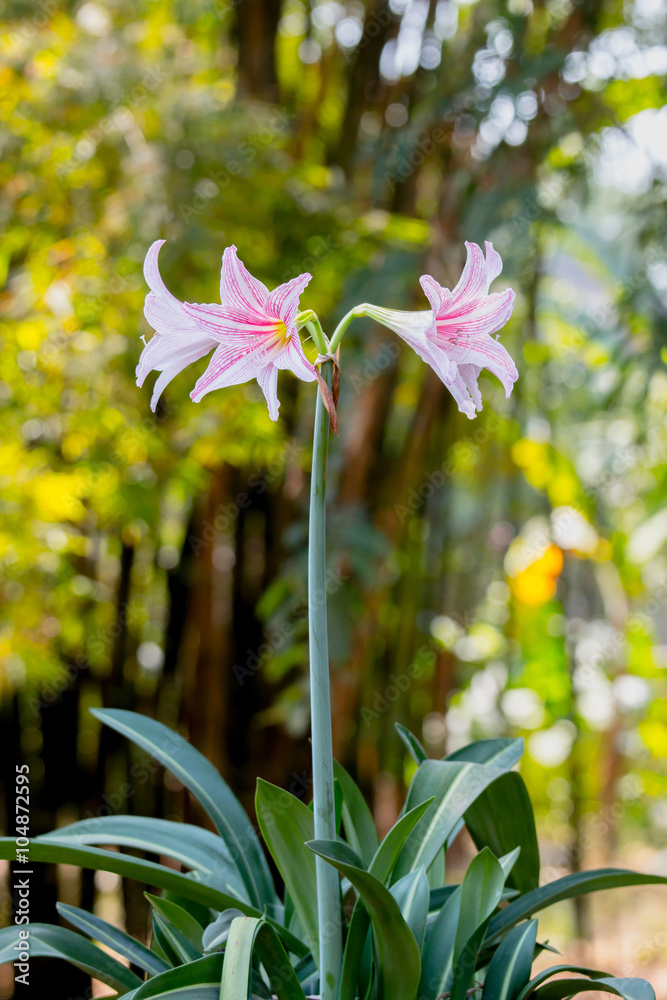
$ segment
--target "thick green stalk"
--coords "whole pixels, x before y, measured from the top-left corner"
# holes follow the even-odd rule
[[[339,346],[343,336],[348,327],[355,318],[360,318],[367,315],[367,304],[362,304],[355,307],[346,314],[335,329],[331,339],[329,347],[330,353],[334,354]]]
[[[311,478],[308,571],[308,598],[314,824],[315,839],[336,840],[330,688],[327,627],[325,505],[327,456],[329,431],[329,418],[320,393],[317,394]],[[319,964],[322,1000],[336,1000],[342,955],[342,935],[339,896],[339,876],[333,867],[318,856],[316,861],[319,931]],[[322,365],[322,375],[330,386],[332,378],[332,363],[328,361]]]

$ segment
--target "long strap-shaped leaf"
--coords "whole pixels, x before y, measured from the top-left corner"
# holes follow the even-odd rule
[[[491,739],[479,740],[460,748],[442,759],[449,761],[466,761],[493,766],[504,771],[510,770],[522,757],[524,750],[524,742],[522,738],[493,738]]]
[[[208,813],[226,844],[233,860],[248,890],[250,902],[259,907],[272,906],[278,901],[266,859],[252,825],[243,808],[213,765],[186,740],[159,722],[146,716],[120,709],[95,709],[92,713],[101,721],[142,747],[176,776],[192,793]]]
[[[420,967],[419,950],[413,934],[401,915],[398,904],[389,891],[375,876],[357,866],[354,853],[344,842],[314,841],[307,845],[346,876],[359,893],[370,916],[376,949],[380,1000],[405,1000],[414,996],[418,985]]]
[[[502,774],[486,788],[467,810],[464,817],[465,823],[477,848],[489,847],[497,857],[514,849],[517,845],[521,845],[521,854],[508,880],[508,884],[525,893],[539,886],[540,862],[537,834],[533,809],[528,792],[522,777],[515,771]]]
[[[502,942],[493,956],[485,978],[482,1000],[514,1000],[529,980],[534,956],[538,924],[537,919],[518,924]]]
[[[429,907],[430,888],[426,874],[423,867],[409,873],[393,885],[389,891],[396,900],[403,918],[410,928],[417,942],[420,953],[423,946]]]
[[[141,985],[139,977],[124,965],[81,935],[62,927],[32,922],[29,926],[29,953],[31,958],[39,957],[60,958],[81,969],[86,973],[116,989],[121,996]],[[15,950],[15,945],[23,940],[19,937],[21,927],[14,925],[0,931],[0,964],[17,961],[20,950]]]
[[[394,870],[394,880],[423,865],[427,870],[446,841],[449,834],[469,807],[482,792],[503,773],[499,768],[464,761],[460,762],[426,760],[417,769],[409,790],[405,806],[406,811],[431,797],[435,800],[408,839]]]
[[[147,947],[123,931],[97,916],[77,907],[57,902],[58,913],[80,931],[126,958],[134,965],[153,975],[166,971],[169,967],[163,960]]]
[[[488,935],[488,943],[493,943],[508,930],[520,921],[557,902],[577,896],[607,889],[652,884],[667,884],[667,877],[638,873],[624,869],[598,869],[570,874],[529,892],[513,901],[491,920]]]
[[[340,1000],[354,1000],[358,992],[359,972],[370,923],[370,918],[362,900],[357,900],[353,911],[348,930],[343,958],[340,986]],[[377,849],[369,867],[369,872],[386,885],[390,877],[397,859],[404,844],[411,831],[429,806],[432,800],[427,800],[400,818],[386,835]]]
[[[167,998],[171,1000],[219,1000],[223,961],[222,954],[215,954],[172,969],[146,982],[132,995],[131,1000],[148,1000],[148,998]]]
[[[60,842],[55,840],[43,841],[34,840],[30,846],[30,860],[36,862],[67,863],[90,869],[107,871],[133,878],[148,885],[169,890],[193,901],[218,910],[235,907],[250,916],[262,916],[260,912],[246,902],[222,891],[215,886],[178,872],[165,866],[112,851]],[[308,953],[307,945],[283,928],[276,928],[291,951],[300,956]],[[0,859],[16,860],[16,843],[14,838],[0,838]]]
[[[429,758],[421,743],[413,733],[400,723],[396,721],[395,728],[399,736],[417,765]]]
[[[249,894],[222,838],[211,831],[195,825],[145,817],[120,815],[97,817],[74,823],[34,839],[41,841],[58,840],[87,845],[113,845],[132,847],[152,853],[172,857],[191,869],[210,872],[230,884],[230,890],[247,899]]]
[[[525,1000],[533,995],[534,991],[548,980],[558,975],[565,974],[578,977],[586,977],[593,980],[602,980],[610,978],[607,973],[602,971],[580,966],[565,964],[560,964],[555,966],[549,967],[536,974],[523,988],[516,997],[516,1000]]]
[[[223,964],[220,1000],[247,1000],[251,987],[253,954],[256,953],[269,979],[271,988],[278,1000],[306,1000],[297,976],[279,939],[268,923],[261,919],[241,917],[234,920],[231,926]]]
[[[442,907],[429,932],[422,957],[420,982],[418,996],[427,1000],[433,1000],[450,991],[453,972],[456,933],[460,917],[461,901],[461,886],[457,886]]]
[[[314,837],[314,817],[309,808],[292,794],[259,778],[256,793],[256,808],[258,820],[264,839],[275,861],[292,900],[312,955],[319,969],[319,941],[315,855],[304,845]]]
[[[196,958],[202,957],[204,948],[202,943],[203,929],[194,916],[175,901],[146,892],[145,895],[152,907],[165,920],[178,930],[197,952]]]
[[[334,775],[342,790],[342,817],[348,842],[368,866],[377,850],[379,841],[371,812],[359,788],[352,778],[338,761],[334,761]]]
[[[501,863],[488,848],[484,848],[472,860],[465,874],[461,888],[461,906],[455,941],[455,950],[452,979],[451,1000],[464,1000],[473,978],[478,956],[491,916],[501,899],[507,873]]]
[[[647,981],[637,978],[609,978],[595,980],[580,978],[571,978],[552,982],[537,990],[531,997],[535,1000],[565,1000],[582,993],[596,992],[616,995],[626,1000],[655,1000],[655,992]]]

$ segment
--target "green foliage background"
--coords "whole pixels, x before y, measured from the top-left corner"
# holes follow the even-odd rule
[[[309,794],[304,542],[314,387],[281,378],[281,420],[272,425],[255,384],[211,394],[197,407],[187,397],[202,364],[171,383],[154,418],[133,377],[145,326],[141,266],[148,244],[164,237],[163,274],[172,292],[189,301],[216,301],[221,250],[234,242],[247,266],[271,286],[308,269],[314,277],[302,300],[328,327],[357,301],[422,309],[418,277],[427,271],[452,288],[464,259],[463,240],[492,240],[506,263],[502,281],[518,291],[514,316],[502,336],[522,375],[510,402],[493,378],[483,379],[484,411],[473,424],[457,413],[445,389],[414,355],[364,320],[344,340],[340,427],[330,467],[331,611],[336,753],[362,782],[385,828],[399,805],[410,764],[392,729],[397,720],[418,731],[434,755],[485,734],[527,736],[525,775],[541,816],[545,865],[557,871],[665,846],[667,511],[665,507],[667,373],[664,73],[667,69],[664,4],[560,0],[304,3],[300,0],[44,2],[5,2],[0,54],[1,159],[0,328],[0,697],[9,773],[18,757],[32,766],[36,832],[106,807],[182,818],[192,808],[180,790],[101,731],[87,710],[100,704],[136,708],[181,728],[223,771],[250,809],[256,775]],[[141,928],[146,904],[141,896],[122,900],[129,924]],[[661,955],[649,935],[636,974]],[[72,894],[114,893],[85,880]]]

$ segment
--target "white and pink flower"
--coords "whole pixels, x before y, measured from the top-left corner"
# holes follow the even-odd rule
[[[433,309],[413,312],[391,310],[373,306],[365,306],[366,314],[393,330],[415,350],[417,354],[433,368],[457,401],[459,410],[472,419],[483,407],[477,379],[485,367],[499,378],[508,398],[519,373],[508,351],[493,336],[509,321],[516,293],[509,288],[499,293],[489,293],[489,286],[502,271],[502,260],[490,242],[486,242],[486,256],[477,244],[466,242],[467,261],[460,279],[453,291],[443,287],[429,275],[422,276],[420,283]]]
[[[165,241],[159,240],[152,244],[145,259],[144,275],[151,290],[146,297],[144,313],[155,333],[142,352],[137,368],[137,383],[140,387],[152,369],[161,372],[154,386],[151,407],[154,411],[161,393],[173,378],[189,365],[215,350],[206,370],[196,383],[190,397],[197,403],[211,390],[243,383],[256,378],[266,398],[271,419],[276,420],[278,416],[277,377],[279,369],[289,369],[303,381],[315,381],[316,370],[305,357],[295,322],[301,293],[312,277],[304,273],[269,292],[263,283],[252,276],[238,259],[235,245],[226,248],[223,255],[220,288],[221,304],[193,304],[180,301],[168,291],[159,273],[158,262],[159,249]]]

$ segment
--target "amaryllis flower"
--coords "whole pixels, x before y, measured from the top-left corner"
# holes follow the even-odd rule
[[[269,292],[262,282],[252,276],[238,259],[235,245],[226,248],[223,255],[220,288],[221,304],[193,304],[180,301],[167,290],[158,269],[159,249],[165,241],[159,240],[152,244],[145,259],[144,274],[150,289],[145,301],[144,315],[156,332],[142,352],[137,369],[137,383],[140,387],[151,370],[162,372],[155,383],[151,404],[153,411],[164,388],[183,369],[215,349],[207,369],[197,382],[190,396],[196,402],[213,389],[244,383],[256,377],[266,399],[271,419],[276,420],[278,415],[277,380],[278,369],[289,369],[303,381],[314,381],[317,377],[313,366],[306,360],[295,323],[301,293],[312,277],[304,273]]]
[[[502,270],[502,260],[490,242],[486,242],[486,259],[478,244],[466,242],[467,261],[461,277],[453,291],[444,288],[430,275],[421,276],[420,283],[432,306],[431,310],[412,312],[389,310],[373,306],[366,307],[367,314],[392,329],[414,349],[437,373],[457,401],[459,410],[472,419],[483,407],[477,379],[485,367],[499,378],[508,398],[519,373],[507,350],[492,336],[506,324],[512,313],[515,294],[511,288],[499,293],[489,293],[489,286]]]

